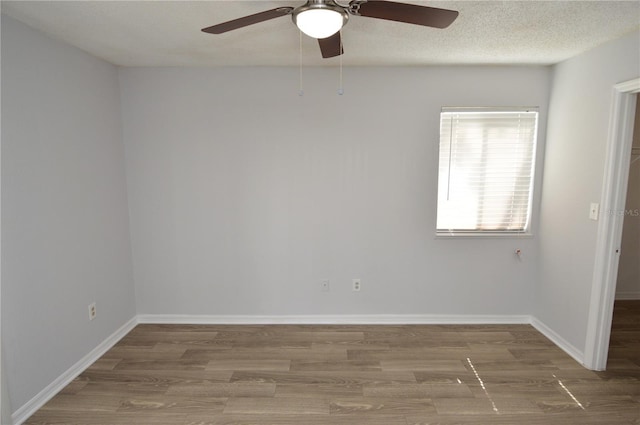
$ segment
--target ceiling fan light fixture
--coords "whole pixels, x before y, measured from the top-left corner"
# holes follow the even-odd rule
[[[293,13],[293,19],[298,28],[304,33],[312,38],[323,39],[331,36],[338,32],[346,22],[348,15],[341,9],[338,10],[327,6],[326,2],[308,7],[304,7]]]

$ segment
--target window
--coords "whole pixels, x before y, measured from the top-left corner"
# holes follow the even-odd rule
[[[497,109],[477,108],[473,109],[445,108],[441,111],[437,219],[437,233],[442,235],[469,234],[502,234],[525,233],[529,231],[537,133],[538,112],[534,109]]]

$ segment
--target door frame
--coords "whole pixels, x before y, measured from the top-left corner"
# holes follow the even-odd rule
[[[606,150],[605,168],[596,246],[596,251],[584,356],[584,365],[591,370],[605,370],[607,362],[617,275],[624,214],[619,213],[625,209],[637,96],[640,91],[640,77],[622,83],[616,84],[613,88],[609,127]]]

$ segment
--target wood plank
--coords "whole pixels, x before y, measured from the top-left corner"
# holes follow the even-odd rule
[[[173,330],[151,331],[146,329],[134,328],[131,332],[124,337],[122,341],[132,340],[141,341],[152,341],[157,342],[161,341],[168,342],[184,342],[210,340],[215,339],[219,332],[215,331],[205,331]]]
[[[124,397],[143,394],[164,394],[168,388],[168,385],[155,383],[143,382],[90,382],[75,394],[77,395],[95,399],[116,395],[119,397]]]
[[[408,372],[385,372],[337,371],[333,372],[319,371],[284,372],[241,372],[234,372],[231,378],[230,382],[270,382],[279,384],[283,383],[292,384],[324,384],[355,385],[389,383],[404,382],[416,382],[415,374]]]
[[[386,360],[380,361],[381,366],[383,371],[438,371],[461,372],[466,372],[465,364],[460,360],[432,360],[410,359],[408,360]]]
[[[311,360],[347,360],[347,350],[338,348],[329,351],[325,350],[319,350],[307,347],[295,348],[288,348],[270,347],[236,348],[228,350],[211,350],[191,349],[187,350],[181,358],[187,360],[202,360],[207,362],[217,360]]]
[[[483,415],[496,416],[503,414],[524,413],[528,414],[533,413],[542,413],[541,409],[529,400],[525,399],[516,399],[512,398],[506,399],[490,398],[478,398],[466,399],[465,403],[460,403],[458,400],[450,398],[444,398],[440,399],[432,399],[438,414],[447,415],[451,414],[481,416]]]
[[[363,386],[359,384],[330,384],[295,383],[291,384],[287,383],[281,383],[276,385],[276,397],[302,397],[321,398],[344,397],[357,397],[363,395]]]
[[[590,415],[583,412],[582,413],[538,414],[511,414],[489,415],[478,416],[476,415],[458,415],[454,414],[448,415],[443,414],[433,415],[407,415],[406,420],[408,425],[512,425],[516,424],[537,425],[601,425],[605,424],[618,425],[632,425],[634,420],[614,414],[609,416],[603,415]]]
[[[162,411],[152,412],[154,411],[146,412],[142,415],[138,412],[133,413],[129,412],[92,412],[89,416],[86,411],[75,409],[64,411],[46,411],[40,410],[36,413],[23,424],[28,425],[130,425],[134,424],[157,425],[181,425],[186,423],[188,417],[184,414],[173,414]]]
[[[390,415],[425,414],[436,413],[433,403],[430,399],[398,398],[358,397],[351,398],[340,398],[332,400],[330,404],[331,413],[332,417],[345,415],[358,417],[363,414],[371,415],[376,414]]]
[[[473,398],[474,396],[468,385],[457,383],[437,383],[433,384],[425,383],[419,384],[406,384],[384,385],[363,385],[363,395],[367,397],[377,397],[394,398],[398,397],[405,398]]]
[[[156,345],[148,347],[118,346],[113,348],[106,353],[103,357],[104,360],[110,360],[118,362],[122,360],[179,360],[187,349],[184,345],[179,345],[180,349],[173,350],[172,352],[160,351],[155,350]]]
[[[226,404],[227,398],[217,398],[202,396],[197,397],[191,396],[169,396],[147,395],[127,398],[123,400],[117,410],[117,412],[125,412],[146,414],[150,412],[178,413],[189,414],[196,411],[202,414],[208,414],[210,415],[221,414]]]
[[[276,386],[274,383],[250,382],[238,382],[236,383],[217,383],[195,384],[178,384],[169,386],[166,393],[167,395],[184,396],[196,396],[221,398],[228,397],[274,397]]]
[[[417,371],[413,373],[418,383],[449,383],[454,384],[462,382],[467,383],[477,382],[475,375],[470,371],[457,371],[453,372],[449,371],[434,371]]]
[[[85,379],[89,382],[100,383],[146,383],[160,386],[163,385],[197,383],[220,382],[229,382],[233,371],[227,371],[184,370],[159,370],[119,370],[103,371],[87,370],[81,374],[79,378]]]
[[[122,402],[123,397],[115,392],[97,397],[92,395],[76,394],[59,394],[47,402],[41,409],[47,411],[58,410],[67,411],[71,410],[76,411],[83,411],[87,415],[91,412],[115,412]]]
[[[381,361],[386,360],[452,360],[450,359],[462,360],[471,357],[476,361],[515,360],[515,356],[506,348],[501,347],[488,351],[472,350],[468,348],[464,347],[453,348],[449,347],[443,348],[401,348],[385,350],[368,350],[356,349],[347,351],[348,360],[377,360]]]
[[[114,367],[114,370],[144,370],[148,371],[157,370],[205,370],[208,363],[207,361],[185,359],[173,360],[137,360],[123,360]]]
[[[504,384],[486,383],[483,389],[477,381],[467,383],[470,390],[476,397],[485,398],[487,393],[493,397],[510,398],[526,398],[532,400],[536,400],[552,398],[555,394],[556,398],[566,399],[567,395],[556,382],[541,383],[519,382],[513,382]]]
[[[376,361],[344,360],[326,360],[322,361],[308,360],[293,360],[291,363],[291,371],[381,371],[381,367],[380,362]]]
[[[322,399],[310,398],[289,398],[285,397],[279,398],[264,398],[238,397],[229,399],[223,412],[225,414],[277,414],[281,415],[285,414],[302,415],[327,415],[331,412],[328,401]]]
[[[554,373],[559,370],[559,367],[553,362],[549,360],[512,360],[510,361],[507,360],[503,361],[474,361],[473,364],[475,368],[478,372],[493,371],[518,370],[533,370],[537,371],[544,370],[550,371]]]
[[[213,370],[218,371],[285,371],[289,371],[292,363],[291,360],[224,360],[212,360],[207,363],[205,370],[209,371]]]
[[[356,417],[352,415],[344,416],[328,415],[293,415],[271,414],[267,415],[261,414],[246,414],[242,415],[232,414],[228,414],[212,417],[205,417],[192,415],[187,417],[186,425],[407,425],[403,415],[370,415],[362,413]]]
[[[217,339],[222,340],[226,340],[235,342],[252,341],[264,342],[268,340],[316,342],[354,342],[364,340],[364,332],[348,331],[330,331],[321,329],[305,331],[283,329],[278,332],[274,326],[267,331],[252,333],[236,333],[220,332]]]

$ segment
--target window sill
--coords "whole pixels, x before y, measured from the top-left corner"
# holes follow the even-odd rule
[[[467,238],[511,238],[515,239],[528,238],[533,238],[533,234],[529,232],[517,233],[519,232],[453,232],[441,231],[437,231],[435,237],[437,239],[444,239]]]

